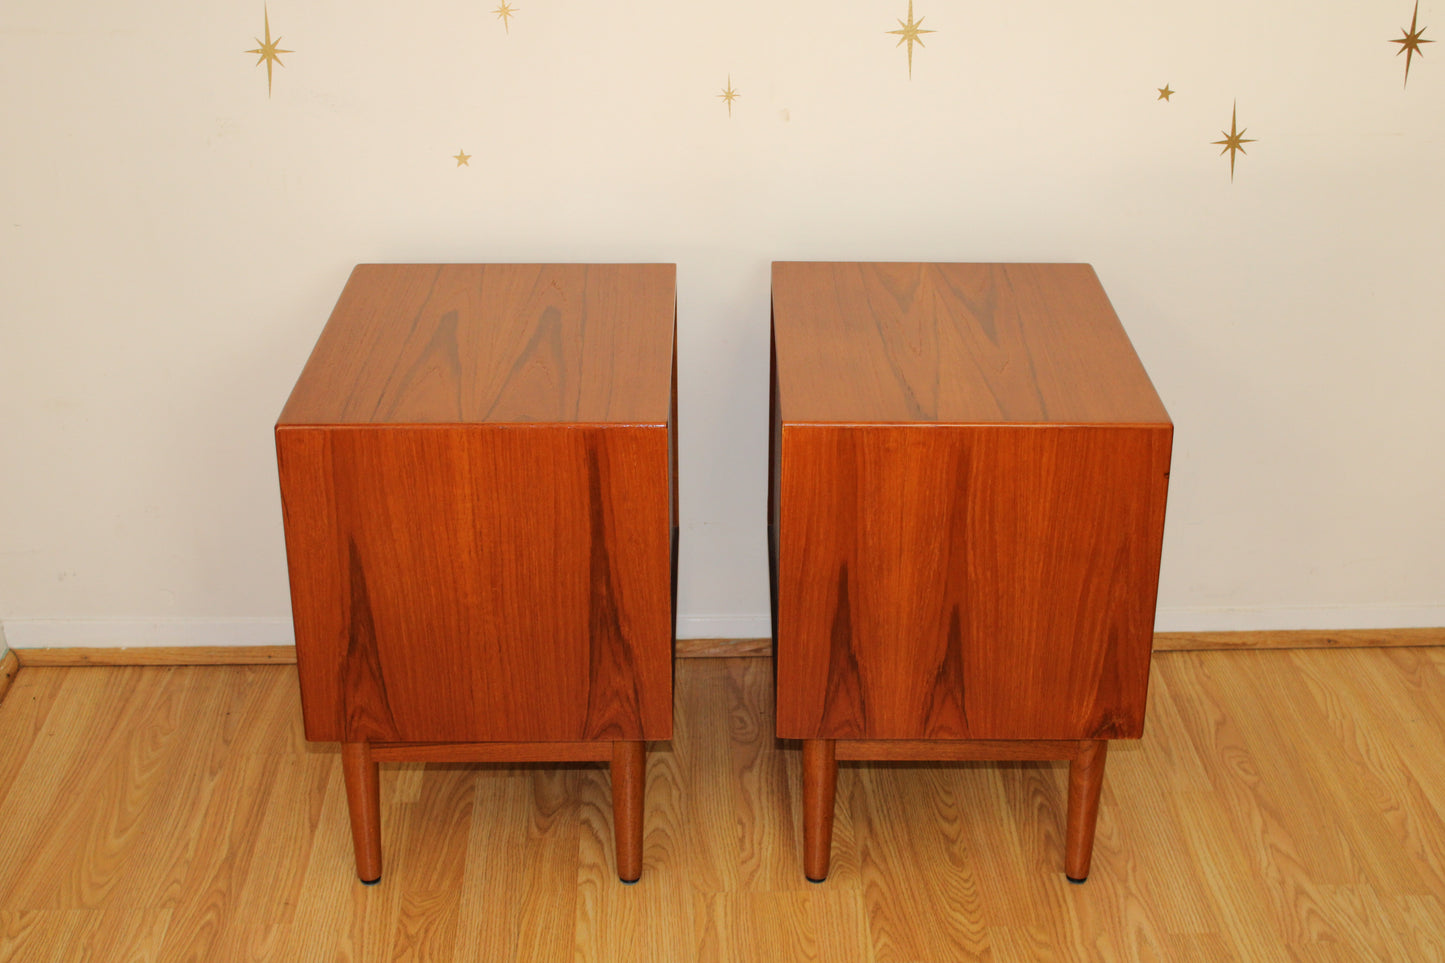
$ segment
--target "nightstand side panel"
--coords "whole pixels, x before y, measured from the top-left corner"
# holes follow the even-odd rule
[[[279,428],[277,433],[302,693],[308,739],[329,741],[569,741],[667,738],[671,731],[670,479],[667,425],[643,426],[506,426]]]
[[[787,425],[781,427],[777,606],[778,735],[788,739],[1069,739],[1138,737],[1142,732],[1172,432],[1168,424],[1139,426]]]

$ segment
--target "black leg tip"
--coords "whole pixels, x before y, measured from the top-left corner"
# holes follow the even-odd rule
[[[361,883],[366,886],[374,886],[379,884],[381,878],[377,876],[377,878],[369,880],[364,879],[360,879]]]
[[[814,878],[805,874],[807,881],[814,884],[821,884],[826,881],[826,877],[820,878]]]
[[[1065,875],[1069,882],[1076,885],[1080,885],[1086,882],[1088,877],[1076,878]]]
[[[625,885],[629,885],[629,886],[637,884],[641,876],[631,879],[627,879],[619,876],[619,881]]]

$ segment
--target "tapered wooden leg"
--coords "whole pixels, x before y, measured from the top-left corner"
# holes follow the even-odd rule
[[[379,784],[378,764],[371,757],[369,746],[366,742],[342,743],[342,765],[354,845],[357,873],[363,883],[370,885],[379,881],[382,867],[380,827]]]
[[[1089,875],[1099,802],[1105,767],[1107,744],[1106,740],[1090,740],[1081,744],[1081,753],[1070,763],[1066,841],[1065,870],[1070,882],[1083,883]]]
[[[804,862],[805,875],[811,882],[823,882],[829,873],[836,784],[836,771],[835,742],[831,740],[804,740],[803,745],[803,794]]]
[[[643,863],[643,823],[645,772],[645,744],[641,741],[615,741],[613,745],[611,768],[612,791],[617,868],[619,877],[623,882],[632,883],[639,879]]]

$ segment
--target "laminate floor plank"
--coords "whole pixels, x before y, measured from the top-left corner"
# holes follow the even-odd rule
[[[1367,865],[1363,872],[1374,879],[1387,874],[1401,879],[1401,894],[1422,895],[1445,890],[1445,818],[1421,785],[1410,762],[1418,766],[1427,760],[1406,758],[1414,754],[1404,740],[1391,737],[1390,710],[1371,703],[1384,694],[1363,675],[1339,681],[1321,677],[1310,664],[1299,666],[1323,712],[1322,725],[1310,734],[1334,778],[1329,780],[1333,805],[1356,812],[1357,818],[1338,824],[1348,835],[1355,857]],[[1358,868],[1344,884],[1361,875]],[[1343,751],[1327,752],[1334,745]]]
[[[1126,744],[1110,750],[1105,783],[1117,817],[1109,820],[1110,834],[1098,833],[1096,851],[1106,863],[1128,856],[1116,847],[1138,845],[1132,839],[1145,840],[1151,857],[1128,860],[1129,872],[1135,875],[1128,889],[1132,899],[1150,893],[1149,906],[1157,916],[1157,925],[1169,936],[1218,933],[1223,927],[1198,864],[1188,856],[1188,839],[1174,804],[1181,791],[1175,787],[1196,787],[1208,782],[1202,775],[1176,781],[1174,774],[1163,766],[1177,762],[1180,756],[1172,755],[1167,763],[1150,759],[1140,744]],[[1112,828],[1126,829],[1131,839],[1117,842]]]
[[[68,711],[85,703],[63,692],[51,717],[56,724],[78,725],[98,743],[93,754],[71,755],[70,765],[54,765],[66,756],[58,745],[37,746],[12,785],[29,787],[31,779],[47,788],[48,804],[42,808],[43,842],[16,865],[8,887],[0,891],[0,906],[19,909],[168,908],[182,899],[181,885],[200,838],[198,831],[220,771],[206,763],[215,753],[210,739],[194,739],[194,734],[218,729],[225,688],[191,678],[165,683],[142,669],[121,670],[131,677],[122,687],[103,681],[99,696],[108,710],[79,720]],[[11,820],[4,805],[0,805],[7,830],[25,838],[40,830],[27,806]],[[69,680],[71,692],[80,691],[86,680]],[[76,673],[109,673],[103,669],[79,669]],[[64,772],[60,781],[50,781],[50,774]]]
[[[772,673],[771,659],[727,659],[729,702],[728,728],[731,751],[731,767],[723,776],[730,790],[736,833],[736,889],[745,891],[780,892],[805,891],[813,886],[800,878],[797,854],[801,852],[801,775],[800,750],[773,738]]]
[[[0,746],[0,770],[9,776],[4,786],[11,788],[0,802],[0,824],[7,830],[0,834],[0,911],[60,908],[43,906],[31,907],[15,889],[24,887],[58,848],[68,854],[75,840],[56,829],[57,817],[63,818],[64,806],[80,796],[96,773],[98,759],[116,755],[123,734],[117,729],[144,694],[135,690],[141,678],[134,672],[124,670],[79,680],[48,672],[34,672],[0,704],[0,715],[17,717],[13,726],[5,725]]]
[[[400,891],[400,904],[389,940],[393,959],[401,963],[452,960],[457,950],[461,905],[474,818],[477,774],[465,766],[439,766],[426,773],[418,801],[408,804],[412,810],[403,842],[392,851],[390,872],[382,877]]]
[[[955,772],[938,779],[940,764],[915,767],[849,765],[857,771],[857,789],[851,794],[851,813],[863,899],[875,962],[899,963],[938,956],[949,959],[978,959],[988,952],[986,925],[976,872],[979,868],[968,846]]]
[[[476,959],[570,960],[577,926],[577,890],[557,883],[577,876],[580,842],[579,783],[590,775],[583,766],[569,765],[554,769],[543,767],[499,768],[478,780],[467,850],[473,854],[462,887],[458,949]]]
[[[0,911],[0,963],[64,963],[67,957],[73,929],[81,920],[77,911],[22,910],[18,911]]]
[[[22,667],[0,711],[0,963],[121,963],[446,960],[525,961],[932,963],[939,961],[1439,961],[1445,953],[1445,649],[1176,652],[1156,657],[1146,737],[1111,747],[1090,881],[1074,887],[1061,874],[1067,765],[1056,763],[845,764],[840,767],[831,877],[819,886],[802,879],[799,744],[774,740],[769,659],[691,659],[678,663],[675,738],[649,746],[643,879],[631,887],[617,881],[608,774],[605,765],[382,765],[383,882],[368,888],[356,880],[337,746],[304,743],[294,666],[69,668]]]

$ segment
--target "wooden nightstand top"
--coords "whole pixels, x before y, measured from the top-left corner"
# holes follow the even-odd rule
[[[773,266],[773,319],[781,421],[788,423],[897,424],[1169,424],[1166,412],[1089,264],[1000,264],[775,262]]]
[[[676,268],[669,264],[559,265],[396,264],[356,266],[280,417],[278,425],[511,424],[665,424],[670,416]]]

